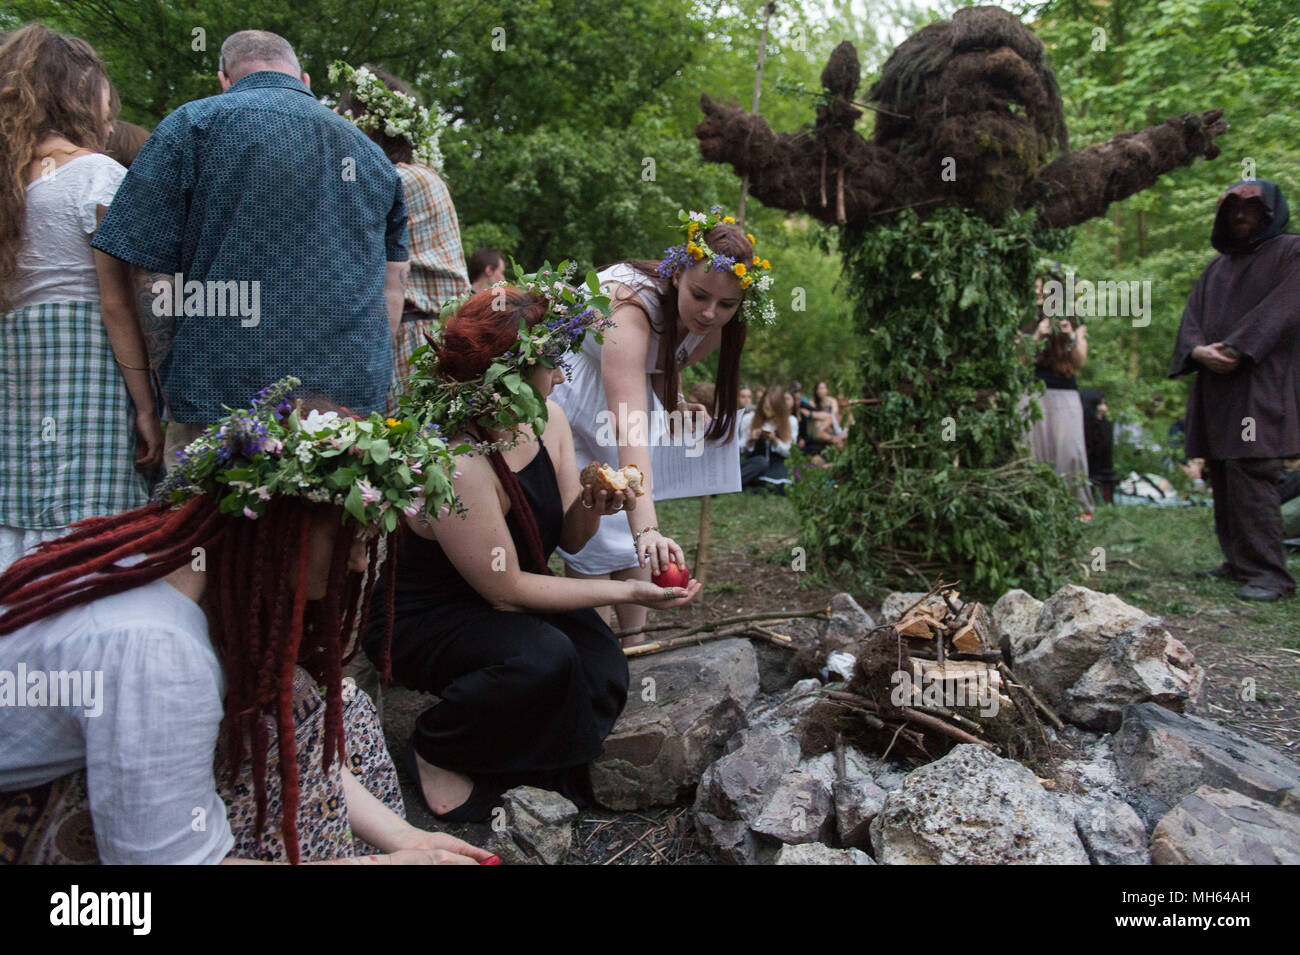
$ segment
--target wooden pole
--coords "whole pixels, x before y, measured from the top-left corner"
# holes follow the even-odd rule
[[[707,581],[711,517],[711,495],[706,495],[701,498],[701,507],[698,531],[698,539],[693,576],[703,584]],[[764,6],[764,20],[758,55],[752,101],[751,114],[757,115],[760,98],[762,74],[770,25],[770,20],[775,8],[775,0],[771,0]],[[744,229],[746,204],[749,187],[749,177],[747,172],[742,178],[736,219],[740,228]]]

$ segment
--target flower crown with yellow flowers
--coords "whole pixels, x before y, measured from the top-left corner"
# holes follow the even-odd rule
[[[742,320],[750,324],[773,324],[776,319],[776,306],[770,293],[774,282],[769,261],[755,254],[751,263],[737,262],[733,257],[714,252],[704,241],[703,235],[719,224],[735,224],[734,218],[715,205],[707,215],[702,212],[679,210],[680,229],[686,233],[686,241],[665,251],[664,256],[656,271],[660,277],[670,278],[706,259],[713,270],[733,274],[739,279],[741,287],[746,293],[740,311]],[[757,245],[753,235],[747,233],[746,237],[753,247]]]

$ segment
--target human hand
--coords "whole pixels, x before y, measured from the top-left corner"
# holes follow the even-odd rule
[[[1210,371],[1220,374],[1225,374],[1235,370],[1239,363],[1238,359],[1231,356],[1223,350],[1222,342],[1209,345],[1198,346],[1193,350],[1192,357]]]
[[[702,403],[679,402],[678,408],[682,413],[683,427],[693,432],[707,429],[711,421],[711,417],[708,413],[707,409]]]
[[[494,858],[493,854],[445,833],[425,831],[412,827],[409,836],[403,840],[402,848],[388,855],[393,864],[488,864],[488,860]],[[434,861],[430,862],[419,861],[421,857],[431,855]],[[409,854],[409,862],[405,857],[400,861],[393,857]]]
[[[157,469],[162,462],[164,450],[164,436],[157,414],[151,411],[138,413],[135,422],[137,445],[134,467],[137,472],[148,474]]]
[[[666,587],[658,586],[649,581],[635,580],[630,582],[633,586],[634,593],[631,602],[651,609],[662,610],[673,609],[684,605],[692,600],[702,587],[699,581],[692,578],[686,587]]]
[[[584,508],[597,510],[602,517],[622,511],[631,511],[635,510],[636,494],[628,488],[621,491],[609,491],[603,488],[597,490],[591,485],[583,485],[580,497],[581,504]]]
[[[641,535],[636,542],[636,547],[639,566],[645,566],[648,560],[653,574],[658,574],[670,561],[682,566],[686,565],[684,553],[675,541],[664,536],[658,530],[651,530]]]

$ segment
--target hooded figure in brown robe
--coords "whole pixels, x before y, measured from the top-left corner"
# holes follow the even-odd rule
[[[1215,528],[1225,560],[1222,566],[1202,574],[1245,581],[1238,595],[1246,599],[1271,600],[1294,594],[1295,584],[1286,567],[1280,505],[1281,458],[1300,455],[1300,236],[1284,233],[1290,212],[1278,186],[1264,179],[1234,183],[1220,198],[1210,241],[1221,255],[1212,261],[1195,284],[1180,324],[1170,377],[1196,372],[1188,403],[1186,455],[1207,459],[1214,492]]]

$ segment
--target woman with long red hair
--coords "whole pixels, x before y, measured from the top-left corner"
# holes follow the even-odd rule
[[[287,397],[292,378],[264,392],[248,412],[235,412],[192,443],[161,489],[162,501],[123,514],[88,520],[0,574],[0,796],[0,862],[205,863],[252,861],[481,863],[488,853],[405,824],[395,773],[370,701],[341,679],[341,666],[375,583],[382,533],[396,524],[393,505],[414,510],[446,498],[448,453],[406,424],[356,421],[321,402],[295,409]],[[360,443],[377,440],[392,454],[353,453]],[[417,489],[397,469],[414,467],[428,475]],[[351,495],[361,486],[382,496],[387,508],[367,494]],[[344,467],[357,483],[340,482]]]
[[[404,760],[430,812],[447,821],[485,821],[500,792],[525,783],[558,791],[580,803],[592,800],[587,770],[625,704],[629,671],[619,641],[592,608],[614,602],[668,609],[685,604],[700,586],[662,588],[641,580],[586,581],[553,576],[546,563],[558,546],[579,553],[605,515],[637,506],[634,492],[597,490],[580,482],[569,424],[561,408],[545,398],[564,377],[565,352],[600,324],[599,310],[545,271],[521,287],[497,286],[472,294],[448,321],[441,340],[417,360],[413,399],[443,428],[453,446],[470,441],[475,450],[459,460],[455,489],[465,508],[464,519],[408,520],[397,549],[391,676],[405,686],[434,693],[440,701],[418,717]],[[374,612],[366,652],[380,653]]]

